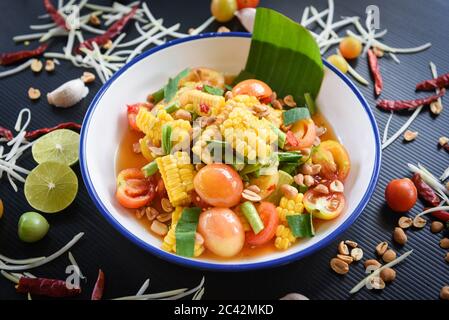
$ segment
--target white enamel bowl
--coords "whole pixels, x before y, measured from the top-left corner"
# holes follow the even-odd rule
[[[229,33],[219,34],[211,33],[177,40],[155,48],[139,56],[115,74],[113,78],[103,86],[94,99],[85,117],[81,134],[80,161],[84,181],[92,199],[100,211],[111,224],[129,239],[146,250],[166,260],[187,266],[216,270],[236,271],[276,266],[287,263],[305,256],[323,247],[350,226],[361,213],[371,197],[377,181],[380,165],[380,146],[377,126],[369,107],[362,95],[347,77],[325,62],[325,75],[317,102],[321,111],[332,125],[337,135],[348,151],[352,162],[351,171],[345,185],[345,192],[347,199],[347,207],[345,212],[335,220],[324,223],[315,237],[303,241],[287,250],[256,257],[228,261],[203,259],[190,259],[168,253],[160,249],[161,241],[150,234],[127,211],[120,207],[115,198],[115,162],[118,145],[127,127],[125,104],[135,101],[144,101],[148,93],[157,90],[166,83],[167,79],[186,67],[205,66],[231,74],[238,74],[245,65],[250,45],[249,33]]]

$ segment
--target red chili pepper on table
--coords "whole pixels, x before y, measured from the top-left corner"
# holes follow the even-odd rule
[[[106,44],[110,40],[111,40],[121,33],[121,32],[126,25],[135,15],[138,8],[136,5],[131,11],[116,22],[109,28],[105,32],[104,34],[88,39],[81,43],[75,51],[79,53],[81,48],[86,48],[92,51],[94,42],[99,46]]]
[[[81,288],[69,288],[65,281],[56,279],[36,278],[21,277],[17,286],[16,287],[17,292],[26,294],[28,293],[36,295],[58,298],[69,297],[75,296],[81,294]]]
[[[76,131],[78,131],[81,129],[81,125],[78,124],[74,122],[64,122],[66,123],[62,123],[50,128],[43,128],[27,132],[26,131],[25,138],[25,139],[30,140],[37,138],[43,135],[59,129],[68,129]]]
[[[51,2],[50,0],[44,0],[44,5],[45,9],[50,16],[52,20],[56,23],[56,25],[68,31],[69,31],[65,19],[58,11]]]
[[[43,44],[41,45],[35,49],[31,50],[24,50],[15,52],[5,53],[0,54],[0,65],[8,65],[30,58],[38,56],[44,53],[48,47],[48,45],[47,44]]]
[[[91,296],[91,300],[101,300],[103,296],[104,289],[104,285],[105,279],[103,271],[100,268],[99,271],[98,276]]]
[[[368,52],[368,61],[370,70],[375,83],[374,85],[375,89],[375,93],[377,97],[381,94],[383,87],[383,82],[379,67],[378,59],[377,57],[371,49],[369,49]]]
[[[413,182],[421,199],[426,202],[429,206],[435,207],[439,206],[440,200],[440,199],[433,189],[425,182],[424,182],[419,173],[415,173],[411,179]]]
[[[8,141],[13,139],[13,135],[11,130],[5,128],[0,126],[0,138],[4,138],[8,140]]]
[[[447,74],[440,75],[439,77],[432,79],[426,80],[417,84],[416,86],[416,90],[429,91],[434,90],[439,88],[443,88],[449,86],[449,73],[445,73]]]
[[[445,89],[441,89],[440,93],[424,98],[417,99],[413,100],[378,100],[377,106],[382,109],[388,111],[411,110],[423,105],[428,105],[437,100],[445,94]]]
[[[435,218],[443,222],[449,222],[449,212],[441,210],[433,212],[429,213]],[[431,208],[429,208],[424,208],[424,210],[427,210]]]

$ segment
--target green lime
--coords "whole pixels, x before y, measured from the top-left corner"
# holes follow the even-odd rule
[[[79,134],[73,131],[65,129],[60,129],[49,133],[38,139],[32,147],[32,155],[36,162],[40,164],[49,161],[62,163],[71,166],[77,162],[79,157],[79,151],[80,138]]]
[[[76,175],[72,169],[68,166],[57,162],[46,162],[39,165],[30,172],[25,182],[25,196],[30,205],[37,210],[47,213],[53,213],[61,211],[70,205],[74,200],[78,190],[78,180]]]

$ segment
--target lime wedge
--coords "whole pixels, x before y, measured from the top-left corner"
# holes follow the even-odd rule
[[[30,172],[25,182],[25,197],[30,205],[37,210],[47,213],[53,213],[58,212],[68,207],[74,200],[78,190],[78,180],[76,175],[72,169],[68,166],[57,162],[46,162],[39,165]]]
[[[49,133],[38,139],[32,147],[32,155],[36,162],[40,164],[46,162],[57,162],[71,166],[77,162],[79,157],[79,148],[80,138],[79,134],[73,131],[65,129],[60,129]]]

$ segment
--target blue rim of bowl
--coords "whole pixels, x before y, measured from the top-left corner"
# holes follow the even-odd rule
[[[227,33],[206,33],[170,41],[165,44],[155,47],[141,54],[128,63],[112,76],[100,89],[91,103],[87,111],[82,125],[80,147],[80,164],[82,176],[88,192],[95,205],[109,222],[121,233],[127,238],[142,248],[163,259],[184,266],[215,271],[242,271],[274,267],[290,263],[306,256],[326,246],[351,225],[359,216],[366,206],[376,186],[380,169],[381,154],[379,132],[374,116],[367,102],[361,93],[349,79],[337,69],[326,61],[323,60],[324,65],[330,69],[340,77],[350,88],[357,97],[368,115],[371,124],[375,139],[375,157],[374,170],[367,189],[361,201],[345,222],[327,236],[317,243],[301,251],[275,259],[261,262],[252,262],[240,264],[225,264],[206,262],[178,256],[164,251],[145,242],[137,237],[117,221],[109,212],[104,205],[96,192],[90,177],[88,169],[85,163],[85,151],[87,132],[91,116],[101,98],[112,83],[120,77],[127,69],[141,60],[159,51],[172,46],[186,42],[207,38],[228,37],[237,37],[250,38],[251,34],[244,32],[229,32]]]

